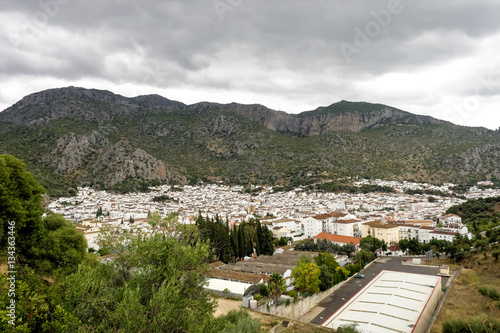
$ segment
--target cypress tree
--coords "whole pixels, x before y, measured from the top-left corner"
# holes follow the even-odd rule
[[[238,226],[238,243],[239,253],[239,257],[242,258],[245,256],[245,241],[244,237],[243,224],[240,224],[239,228]]]
[[[263,239],[262,228],[261,224],[259,220],[257,220],[256,225],[256,235],[257,233],[256,247],[257,255],[260,255],[262,252],[262,245],[264,240]]]
[[[246,236],[249,237],[245,239],[245,255],[251,255],[253,252],[253,240],[251,237],[251,236],[250,232],[247,233],[250,234]],[[247,225],[249,224],[245,224],[245,226]],[[244,234],[245,236],[245,233]]]
[[[273,236],[272,231],[270,231],[265,224],[262,228],[262,233],[263,241],[261,245],[261,253],[264,255],[271,255],[274,253]]]
[[[236,226],[232,228],[231,235],[231,243],[233,251],[233,256],[235,257],[239,257],[238,240],[238,236]]]
[[[256,237],[255,244],[255,248],[257,256],[260,256],[261,253],[260,248],[261,248],[260,246],[260,242],[258,237]]]

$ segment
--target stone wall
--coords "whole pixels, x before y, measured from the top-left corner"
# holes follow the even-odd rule
[[[297,303],[293,303],[293,298],[291,299],[291,303],[287,306],[283,304],[279,306],[273,305],[268,308],[266,304],[262,305],[255,310],[259,312],[266,313],[295,320],[297,320],[319,303],[322,301],[349,280],[349,279],[337,284],[331,288],[323,292],[318,293],[310,296],[306,298],[300,298]]]

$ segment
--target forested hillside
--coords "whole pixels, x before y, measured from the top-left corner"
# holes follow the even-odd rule
[[[9,153],[23,160],[39,182],[47,189],[50,195],[66,195],[75,193],[76,186],[88,186],[122,192],[147,189],[148,185],[163,183],[175,184],[196,183],[200,181],[246,184],[264,184],[276,186],[292,186],[312,184],[321,180],[349,176],[402,180],[424,181],[434,183],[449,182],[466,183],[487,179],[497,182],[500,178],[500,131],[459,126],[425,116],[419,116],[380,104],[342,102],[295,115],[269,109],[261,105],[219,104],[206,102],[188,105],[155,95],[130,98],[99,90],[69,87],[44,91],[27,96],[17,103],[0,113],[0,153]]]

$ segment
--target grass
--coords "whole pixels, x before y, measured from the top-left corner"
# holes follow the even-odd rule
[[[500,285],[500,261],[495,261],[489,254],[486,258],[481,254],[475,254],[471,259],[466,261],[460,275],[455,280],[439,313],[431,329],[431,333],[438,333],[442,332],[442,324],[446,321],[456,319],[464,319],[477,318],[481,320],[488,318],[500,318],[500,309],[497,301],[487,296],[483,296],[478,290],[479,287],[496,288]]]

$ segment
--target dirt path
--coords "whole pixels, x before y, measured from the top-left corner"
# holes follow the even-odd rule
[[[228,313],[233,310],[238,310],[243,307],[242,306],[242,301],[228,300],[229,299],[219,298],[217,299],[218,303],[218,306],[214,315],[216,317],[227,314]]]

